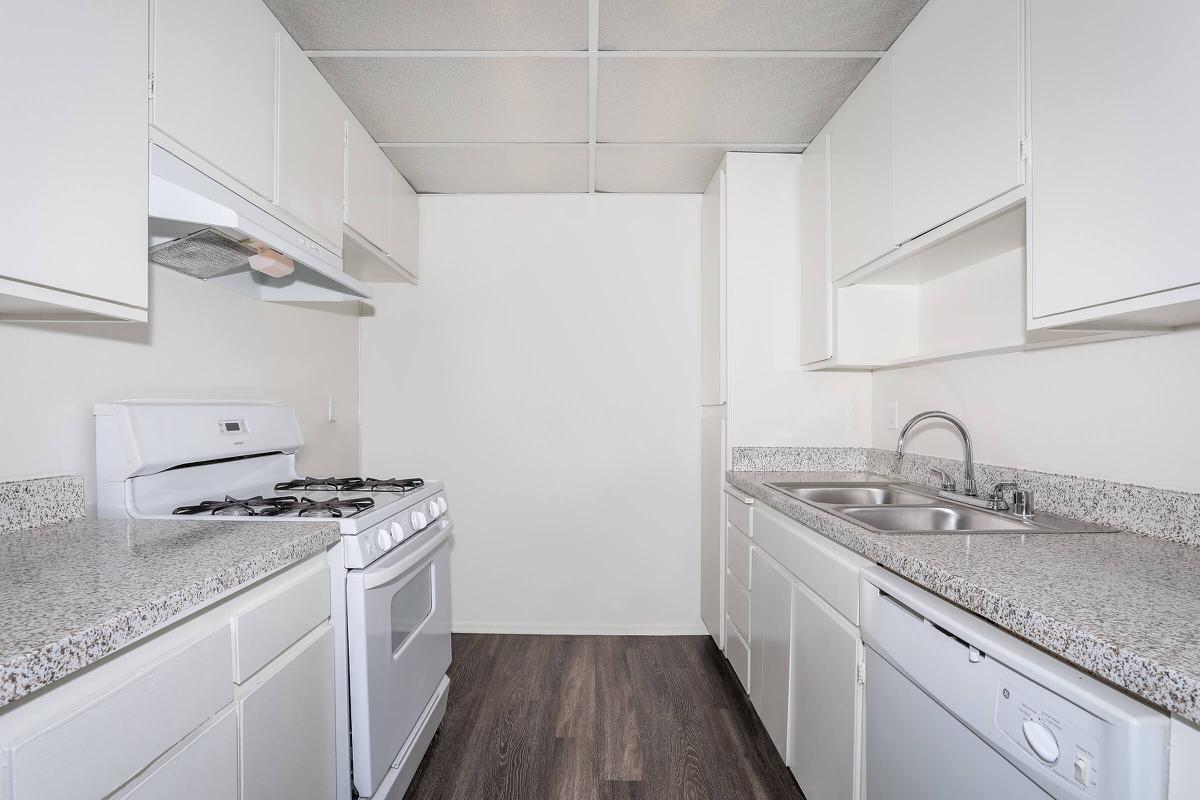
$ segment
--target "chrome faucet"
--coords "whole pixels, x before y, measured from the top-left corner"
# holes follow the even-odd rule
[[[961,494],[972,498],[977,496],[977,489],[974,469],[972,440],[963,423],[956,417],[946,412],[940,411],[926,411],[912,417],[903,427],[899,435],[896,450],[897,459],[903,455],[906,437],[914,426],[926,420],[933,419],[942,419],[952,424],[957,430],[962,438],[964,450],[964,485]],[[943,491],[952,491],[944,488]]]

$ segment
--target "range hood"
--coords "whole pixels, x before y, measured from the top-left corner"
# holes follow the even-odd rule
[[[243,294],[270,301],[304,302],[357,300],[371,297],[367,286],[343,271],[342,258],[157,145],[149,145],[149,260]],[[282,272],[294,264],[291,273],[278,278],[258,270],[265,265],[269,271]]]

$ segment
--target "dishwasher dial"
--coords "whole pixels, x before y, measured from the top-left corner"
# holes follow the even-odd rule
[[[402,540],[404,536],[403,527],[399,521],[394,521],[389,525],[392,540],[394,544],[399,544]]]
[[[376,536],[376,541],[381,551],[387,551],[392,545],[392,540],[388,531],[383,528],[378,528]]]
[[[1058,742],[1052,731],[1045,725],[1035,720],[1029,719],[1024,722],[1022,728],[1026,740],[1037,757],[1046,763],[1052,764],[1058,760],[1060,753]]]

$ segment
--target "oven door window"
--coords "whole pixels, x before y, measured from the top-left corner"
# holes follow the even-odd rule
[[[391,650],[393,657],[397,657],[414,632],[428,619],[433,609],[433,563],[429,563],[392,596],[390,605],[391,625]]]

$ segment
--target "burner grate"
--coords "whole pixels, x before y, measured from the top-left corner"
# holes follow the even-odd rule
[[[285,491],[295,489],[303,489],[315,491],[339,491],[348,488],[349,484],[359,479],[355,478],[340,478],[334,477],[322,478],[307,477],[278,483],[273,487],[278,491]]]
[[[352,516],[372,507],[375,501],[370,498],[351,498],[344,500],[336,497],[328,500],[318,501],[307,498],[301,498],[297,507],[289,510],[295,510],[298,516],[329,517],[344,517],[347,511]]]
[[[195,505],[187,505],[176,508],[172,513],[176,515],[189,515],[208,514],[216,516],[274,516],[300,502],[296,496],[283,496],[266,498],[258,496],[252,498],[238,499],[226,494],[224,500],[207,500]]]
[[[403,493],[417,489],[425,484],[422,478],[383,479],[352,477],[333,477],[323,478],[305,477],[278,483],[273,487],[278,491],[286,491],[300,489],[314,491],[374,491]]]

